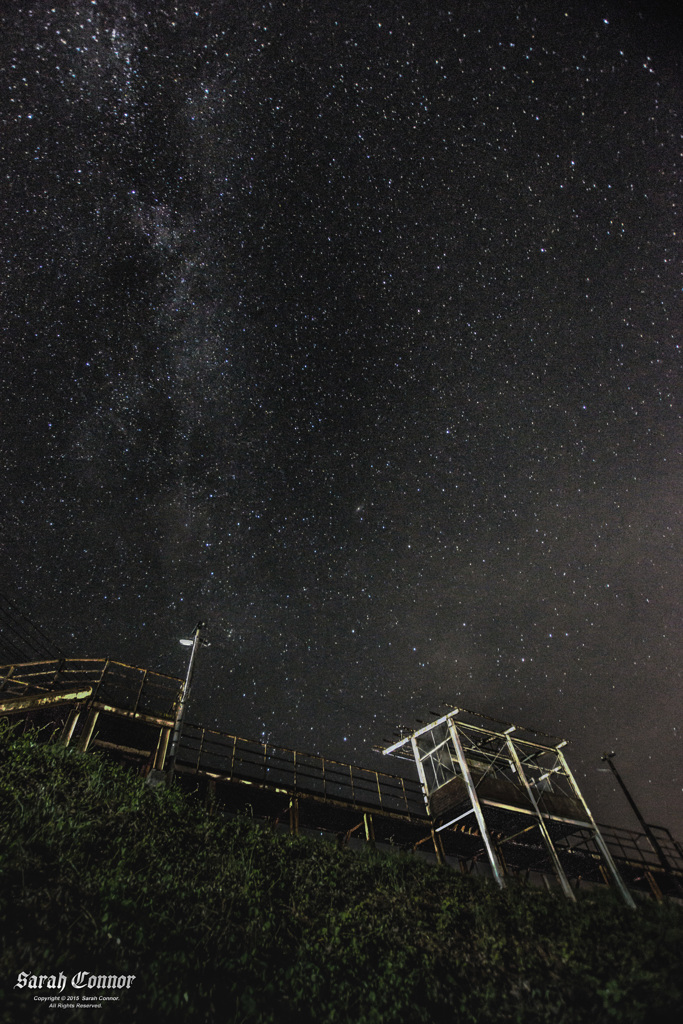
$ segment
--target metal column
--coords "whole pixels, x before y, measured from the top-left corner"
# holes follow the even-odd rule
[[[453,721],[449,718],[448,722],[450,734],[455,747],[459,763],[468,791],[470,799],[488,855],[493,875],[496,881],[501,888],[505,887],[504,873],[489,833],[479,801],[459,735]]]
[[[374,827],[371,813],[365,812],[363,816],[363,820],[365,832],[366,841],[374,846],[375,840]]]
[[[635,903],[619,872],[594,819],[560,749],[558,747],[557,754],[564,771],[584,809],[594,834],[594,838],[603,859],[606,863],[613,880],[624,901],[629,908],[636,909]]]
[[[671,873],[671,867],[657,839],[644,819],[631,794],[614,764],[612,759],[615,755],[613,753],[602,755],[601,759],[607,763],[615,778],[622,790],[641,826],[653,850],[658,858],[663,869],[666,873]]]
[[[153,771],[162,771],[171,734],[171,727],[161,728],[159,738],[153,764]]]
[[[289,816],[290,834],[295,835],[299,835],[299,802],[297,797],[291,797],[289,803]]]
[[[426,807],[429,807],[429,794],[427,782],[419,751],[415,737],[411,736],[411,744],[421,786]]]
[[[64,746],[69,746],[81,712],[81,705],[72,708],[61,732],[59,739]]]
[[[559,881],[565,896],[576,903],[576,896],[566,876],[538,805],[530,785],[527,779],[512,739],[507,733],[505,737],[507,746],[515,765],[518,776],[524,785],[529,799],[538,820],[538,824],[551,857],[555,873]]]
[[[77,749],[83,752],[87,752],[93,735],[100,712],[94,709],[90,709],[83,732],[80,737],[77,745]]]
[[[198,622],[195,628],[191,654],[185,683],[182,688],[176,712],[175,722],[168,755],[168,762],[165,766],[169,781],[173,778],[186,707],[189,697],[192,678],[197,652],[201,641],[200,634],[205,625],[205,622]]]

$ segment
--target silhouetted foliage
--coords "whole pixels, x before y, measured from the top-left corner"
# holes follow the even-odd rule
[[[0,999],[7,1022],[56,1019],[54,1012],[13,987],[19,972],[135,974],[131,990],[94,1013],[99,1021],[348,1022],[352,1024],[409,1024],[413,1022],[597,1024],[678,1021],[683,1001],[683,909],[675,903],[644,902],[633,913],[606,891],[581,893],[575,906],[559,895],[518,886],[502,891],[487,881],[430,866],[409,855],[350,850],[313,838],[287,836],[244,816],[222,820],[176,789],[152,790],[139,779],[95,754],[82,754],[4,729],[0,741],[1,916]],[[93,1020],[93,1012],[73,1010],[56,1015],[61,1021]]]

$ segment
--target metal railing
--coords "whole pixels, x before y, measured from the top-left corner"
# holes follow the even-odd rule
[[[178,767],[185,772],[194,772],[337,805],[398,816],[421,824],[428,820],[421,788],[416,780],[341,761],[188,723],[185,727],[178,754]],[[55,704],[59,706],[73,704],[70,737],[81,709],[90,709],[91,723],[82,727],[90,738],[97,714],[101,723],[137,722],[136,728],[158,728],[160,738],[169,732],[183,680],[107,659],[54,659],[0,667],[0,703],[9,714]],[[683,879],[683,848],[663,826],[648,826],[663,857],[663,861],[645,832],[604,824],[598,827],[612,856],[633,883],[655,874],[661,885],[664,875],[678,885]],[[580,826],[555,839],[559,847],[587,864],[595,859],[594,832]],[[115,750],[141,753],[117,734],[99,743]],[[510,849],[536,841],[527,828],[518,836],[510,837]],[[151,739],[145,734],[145,752]]]
[[[667,869],[683,876],[683,850],[665,827],[650,825],[650,829],[655,835],[667,864],[662,864],[647,835],[642,832],[614,826],[600,826],[604,837],[614,856],[622,862],[635,866],[657,870]]]
[[[176,765],[196,772],[215,775],[226,779],[250,783],[329,801],[425,818],[425,809],[421,789],[417,783],[399,776],[355,765],[320,755],[305,753],[266,742],[255,741],[188,723],[183,733]]]
[[[182,683],[181,679],[107,659],[81,659],[65,658],[37,662],[0,666],[0,694],[11,696],[58,693],[75,685],[88,684],[92,687],[92,700],[132,714],[141,714],[172,719]]]
[[[662,865],[658,854],[645,833],[635,830],[618,826],[599,824],[599,830],[610,852],[622,869],[629,868],[639,872],[653,871],[658,873],[663,871],[679,877],[683,878],[683,848],[673,837],[668,829],[662,826],[648,826],[654,832],[667,863]],[[594,837],[590,829],[577,829],[571,834],[560,839],[559,845],[576,854],[593,854]]]

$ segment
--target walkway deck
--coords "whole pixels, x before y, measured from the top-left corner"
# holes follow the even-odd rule
[[[482,839],[471,817],[437,832],[427,812],[417,780],[208,728],[188,722],[184,728],[176,763],[176,777],[183,787],[201,791],[208,803],[232,812],[247,808],[257,817],[287,824],[292,831],[307,829],[334,834],[342,844],[355,837],[414,851],[418,850],[468,871],[485,857]],[[63,659],[0,667],[0,713],[47,728],[46,733],[85,750],[97,750],[136,769],[143,776],[162,765],[183,680],[105,659]],[[667,859],[668,870],[662,866],[643,832],[600,824],[601,831],[629,888],[650,890],[655,896],[675,892],[683,879],[683,849],[665,828],[651,826]],[[502,841],[499,851],[508,874],[553,874],[539,830],[532,827]],[[566,873],[575,881],[603,882],[599,859],[590,848],[590,836],[575,828],[558,829],[553,841],[562,849]]]

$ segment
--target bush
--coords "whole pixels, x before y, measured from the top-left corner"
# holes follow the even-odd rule
[[[133,985],[96,1011],[97,1021],[299,1022],[364,1024],[552,1022],[558,1024],[677,1021],[683,1004],[683,910],[676,904],[643,903],[634,914],[605,891],[579,895],[576,906],[553,893],[511,887],[502,892],[485,880],[430,866],[408,855],[385,856],[370,848],[359,853],[310,838],[286,836],[243,816],[229,820],[209,816],[202,806],[177,790],[152,790],[122,768],[93,754],[82,754],[4,729],[0,737],[1,895],[0,999],[7,1022],[45,1020],[51,1011],[33,998],[37,992],[13,988],[19,972],[70,977],[76,973],[135,975]],[[93,1010],[70,1008],[59,1021],[93,1020]]]

